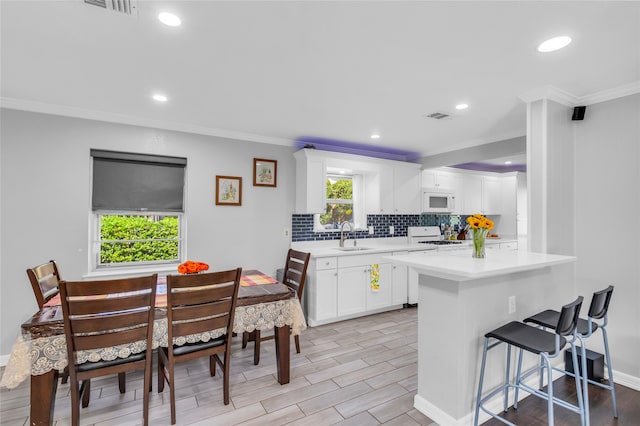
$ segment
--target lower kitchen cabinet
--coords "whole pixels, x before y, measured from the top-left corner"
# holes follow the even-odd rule
[[[322,258],[312,259],[307,275],[308,279],[305,287],[307,308],[307,319],[308,325],[313,326],[389,310],[401,308],[406,302],[406,274],[403,279],[401,272],[399,276],[404,282],[400,287],[404,288],[404,299],[400,301],[402,292],[398,295],[395,290],[394,279],[396,275],[389,260],[383,258],[392,254],[387,252],[374,254],[341,256],[336,258]],[[376,264],[378,269],[378,282],[379,286],[377,290],[372,288],[372,281]]]
[[[392,298],[391,305],[403,305],[408,303],[408,267],[400,265],[392,265]],[[399,252],[394,252],[392,256],[405,255],[409,254],[408,251],[403,251]]]

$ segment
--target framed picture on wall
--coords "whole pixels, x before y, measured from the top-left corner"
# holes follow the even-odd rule
[[[253,175],[253,186],[277,187],[277,161],[273,160],[254,158]]]
[[[224,176],[216,176],[216,205],[220,205],[241,206],[242,202],[242,177]]]

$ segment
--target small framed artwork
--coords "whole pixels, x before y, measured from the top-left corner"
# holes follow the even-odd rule
[[[277,161],[273,160],[254,158],[253,182],[253,186],[277,187]]]
[[[242,202],[242,177],[224,176],[216,176],[216,205],[220,205],[241,206]]]

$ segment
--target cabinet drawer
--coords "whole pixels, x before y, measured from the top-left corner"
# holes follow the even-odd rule
[[[356,266],[363,266],[370,265],[376,263],[390,263],[390,261],[382,258],[385,256],[391,256],[391,252],[380,253],[364,255],[359,255],[343,256],[338,258],[338,264],[339,268],[349,267]]]
[[[318,270],[335,269],[337,266],[337,257],[324,257],[320,258],[315,259],[315,269]]]

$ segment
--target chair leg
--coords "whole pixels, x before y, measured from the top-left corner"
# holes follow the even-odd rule
[[[65,368],[62,374],[61,375],[61,382],[62,384],[66,384],[68,382],[69,376],[68,367],[65,367]]]
[[[249,340],[249,333],[245,331],[242,336],[242,347],[243,349],[246,348],[247,344]]]
[[[229,390],[229,376],[230,356],[230,352],[229,347],[225,352],[223,371],[223,401],[225,405],[229,405],[230,401]]]
[[[89,379],[83,381],[80,390],[80,394],[82,397],[82,408],[86,408],[89,404],[90,400],[90,385],[91,383]]]
[[[75,383],[71,383],[71,400],[72,418],[71,422],[72,426],[79,426],[80,397],[81,392],[80,391],[78,382],[73,382]]]
[[[176,424],[176,413],[175,402],[174,369],[174,365],[169,362],[168,368],[169,372],[169,381],[170,396],[171,418],[171,425]]]
[[[145,392],[143,396],[143,426],[148,426],[149,420],[149,403],[150,397],[149,393],[151,391],[152,381],[152,362],[150,354],[146,362],[144,377],[144,385],[143,389],[149,389],[149,392]]]
[[[258,365],[260,360],[260,352],[261,334],[260,330],[256,329],[255,331],[254,329],[255,336],[254,357],[254,365]]]
[[[215,354],[213,355],[211,355],[209,359],[210,363],[210,374],[213,378],[215,376],[216,372],[216,363]]]
[[[578,402],[582,409],[581,418],[583,426],[590,425],[589,412],[588,382],[587,369],[587,363],[585,343],[581,337],[579,337],[581,348],[581,366],[580,366],[582,374],[580,378],[575,370],[575,374],[574,379],[576,383],[576,390],[578,394]],[[579,395],[581,385],[583,394],[582,397]]]
[[[509,384],[510,363],[511,359],[511,345],[507,345],[506,362],[504,388],[505,386],[504,392],[503,411],[506,412],[508,411],[508,406]]]
[[[119,390],[121,394],[124,394],[126,391],[126,373],[124,372],[120,372],[122,373],[118,373],[118,380]]]
[[[614,418],[618,418],[618,414],[616,396],[612,370],[611,359],[609,351],[608,339],[607,334],[605,327],[601,327],[605,349],[606,361],[608,372],[608,380],[611,392],[612,397],[612,401],[613,411]]]
[[[483,381],[486,361],[488,346],[488,338],[485,337],[483,352],[480,373],[477,396],[476,401],[474,421],[474,426],[478,426],[479,418],[479,413],[481,402]]]
[[[524,350],[520,349],[518,359],[518,363],[516,373],[516,385],[514,393],[514,409],[518,409],[518,404],[519,392],[521,380],[522,366],[523,355],[523,351]],[[539,374],[541,374],[542,369],[541,368]]]
[[[295,335],[294,338],[296,350],[297,353],[301,353],[300,348],[299,335]]]
[[[157,372],[158,388],[158,393],[162,393],[164,389],[165,378],[164,374],[165,374],[163,354],[160,353],[162,349],[158,349],[158,368]]]

